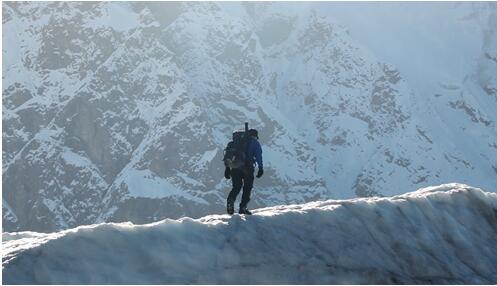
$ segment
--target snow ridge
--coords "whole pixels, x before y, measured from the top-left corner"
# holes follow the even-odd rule
[[[170,219],[147,225],[134,225],[129,223],[89,225],[52,234],[44,234],[29,232],[3,233],[3,282],[7,284],[73,284],[188,284],[192,283],[209,284],[277,284],[338,284],[417,283],[456,284],[497,283],[497,194],[456,183],[422,189],[395,197],[320,201],[297,205],[279,206],[255,210],[253,216],[212,215],[195,220],[187,217],[177,220]]]

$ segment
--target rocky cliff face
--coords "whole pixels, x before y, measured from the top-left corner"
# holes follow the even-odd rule
[[[259,130],[264,154],[266,175],[257,181],[251,207],[333,198],[394,194],[402,190],[458,179],[482,187],[491,187],[497,171],[497,149],[495,81],[496,77],[494,13],[485,15],[485,46],[475,71],[468,71],[468,79],[458,87],[445,86],[433,96],[413,93],[411,85],[394,66],[381,62],[365,48],[357,44],[339,24],[312,11],[281,10],[281,4],[255,3],[104,3],[51,2],[37,3],[3,2],[3,222],[5,231],[23,230],[50,231],[103,221],[149,222],[168,217],[194,216],[223,212],[229,182],[223,179],[222,152],[233,131],[246,121]]]

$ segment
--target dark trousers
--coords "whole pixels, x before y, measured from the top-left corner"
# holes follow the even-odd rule
[[[234,203],[243,185],[243,190],[242,199],[240,205],[241,208],[246,207],[250,199],[251,191],[253,187],[254,177],[254,168],[249,168],[245,169],[232,169],[231,175],[233,188],[229,194],[228,199]]]

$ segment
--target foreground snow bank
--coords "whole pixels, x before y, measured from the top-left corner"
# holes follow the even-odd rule
[[[497,194],[458,184],[447,184],[389,198],[374,198],[337,201],[314,202],[300,205],[280,206],[256,210],[253,216],[212,215],[196,220],[185,218],[178,220],[167,220],[142,226],[125,223],[87,226],[52,234],[24,233],[3,233],[3,282],[8,284],[21,283],[25,284],[110,283],[142,284],[191,283],[214,284],[260,283],[269,284],[324,283],[328,284],[347,283],[497,283]]]

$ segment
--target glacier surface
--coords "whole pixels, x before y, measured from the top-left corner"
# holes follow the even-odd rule
[[[146,225],[136,225],[129,223],[108,223],[85,226],[59,232],[46,234],[31,232],[3,233],[3,283],[8,284],[198,284],[318,284],[375,284],[380,283],[435,284],[490,284],[497,281],[497,194],[455,183],[421,189],[414,192],[387,198],[365,198],[345,200],[316,201],[303,204],[270,207],[255,210],[253,216],[210,215],[199,219],[183,218],[176,220],[169,219]]]

